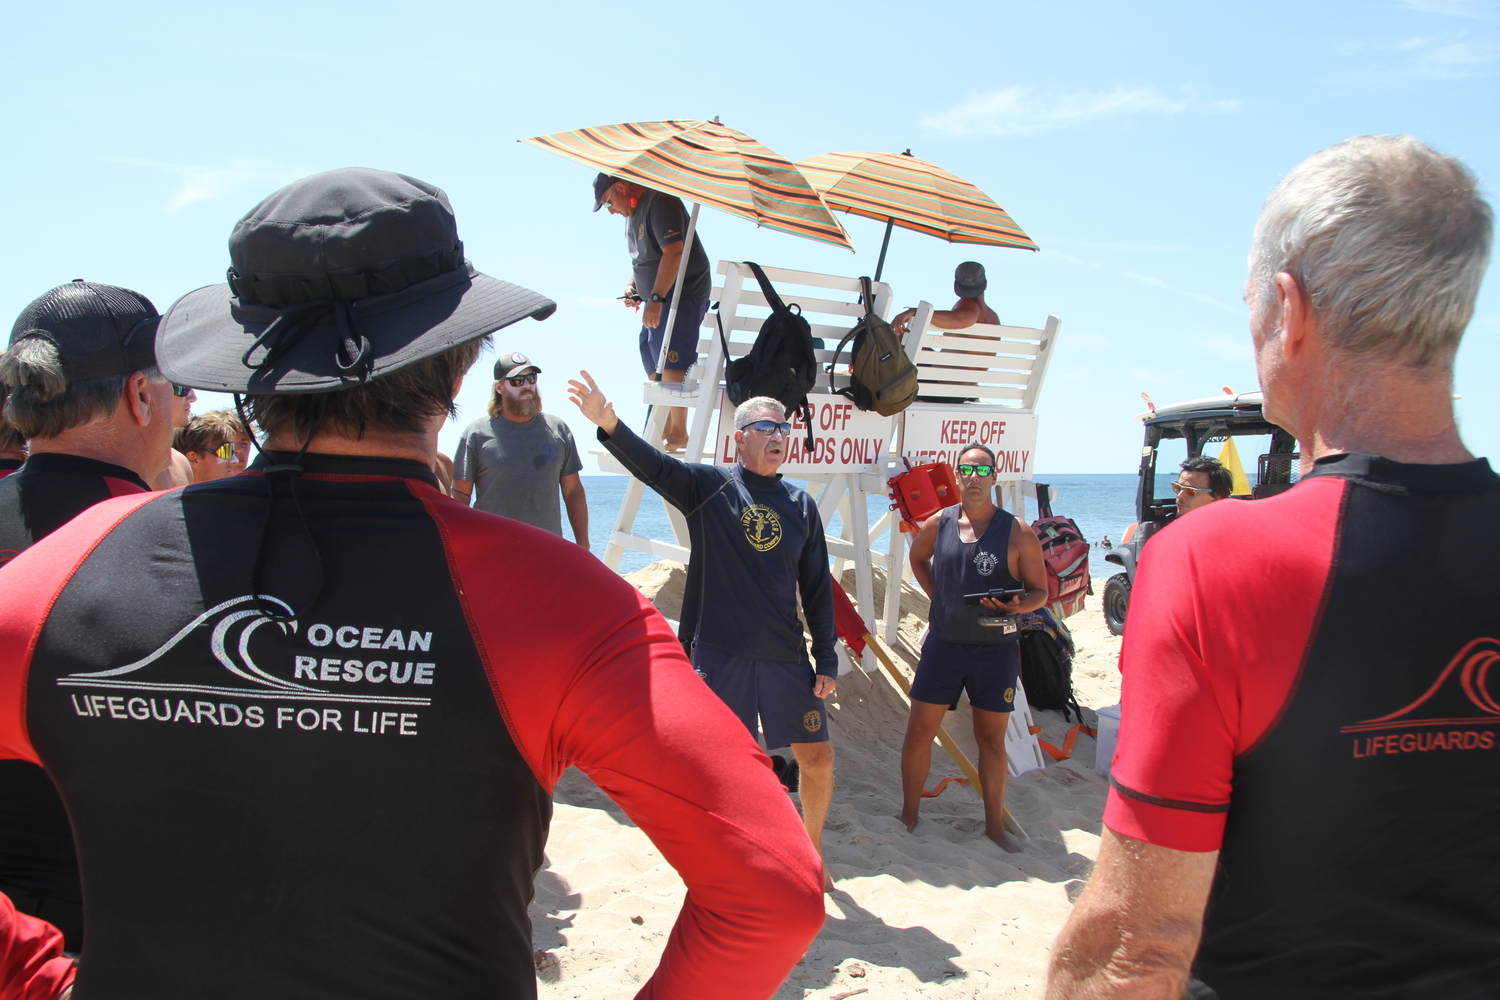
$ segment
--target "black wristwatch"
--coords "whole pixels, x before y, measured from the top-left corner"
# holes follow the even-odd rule
[[[663,303],[667,301],[667,299],[658,293],[653,292],[648,300],[652,303]]]

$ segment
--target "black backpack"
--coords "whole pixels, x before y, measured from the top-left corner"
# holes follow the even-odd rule
[[[752,262],[744,262],[751,268],[772,311],[763,324],[749,353],[739,359],[729,360],[729,348],[720,322],[719,331],[726,358],[726,391],[731,403],[737,406],[746,400],[758,396],[771,397],[781,402],[789,417],[799,413],[807,427],[806,450],[813,451],[812,412],[806,396],[816,383],[818,367],[808,321],[801,316],[800,305],[795,313],[781,299],[760,266]]]
[[[870,278],[861,277],[866,314],[840,342],[828,370],[831,376],[846,344],[853,340],[851,351],[852,364],[849,387],[835,391],[854,402],[859,409],[889,417],[907,408],[916,397],[918,386],[918,369],[907,356],[899,338],[889,324],[873,312],[873,299]]]
[[[1019,651],[1021,662],[1021,679],[1029,706],[1036,709],[1062,710],[1066,721],[1071,711],[1082,722],[1082,716],[1071,684],[1071,653],[1047,628],[1026,627],[1040,623],[1023,620],[1023,627],[1019,642]],[[1048,624],[1058,627],[1049,617]]]

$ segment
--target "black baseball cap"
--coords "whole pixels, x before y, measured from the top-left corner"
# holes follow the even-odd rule
[[[12,329],[9,347],[28,339],[42,339],[56,346],[69,382],[129,374],[155,365],[155,344],[160,314],[146,296],[124,288],[77,279],[52,289],[33,301],[21,312]]]
[[[282,393],[336,390],[351,387],[433,356],[529,317],[543,320],[556,309],[555,302],[531,290],[479,273],[465,257],[449,198],[440,188],[403,174],[364,168],[343,168],[303,178],[270,195],[237,222],[229,239],[229,282],[192,291],[174,303],[161,322],[157,359],[166,377],[181,385],[226,392]]]
[[[593,182],[593,187],[595,202],[593,211],[597,212],[604,204],[605,195],[609,189],[618,179],[601,172],[596,177]]]
[[[977,298],[984,292],[987,286],[987,280],[983,265],[977,262],[969,261],[960,264],[955,270],[954,290],[957,295],[963,298]]]
[[[511,351],[502,353],[494,365],[494,378],[498,380],[514,377],[529,371],[540,373],[541,369],[532,363],[524,353]]]

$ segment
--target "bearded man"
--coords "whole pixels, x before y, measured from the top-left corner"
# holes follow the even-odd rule
[[[467,427],[454,457],[453,493],[459,500],[472,500],[474,507],[562,535],[559,489],[576,542],[588,549],[588,507],[579,474],[582,464],[568,425],[559,418],[543,413],[537,378],[541,370],[523,353],[508,350],[495,364],[493,391],[486,419],[477,419]]]

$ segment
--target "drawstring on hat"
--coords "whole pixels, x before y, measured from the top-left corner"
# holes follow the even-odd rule
[[[342,377],[367,381],[373,365],[373,344],[360,330],[350,302],[343,300],[319,300],[288,307],[269,323],[242,355],[241,361],[248,369],[261,370],[272,366],[310,332],[325,321],[332,311],[339,338],[334,353],[335,366]],[[263,348],[265,353],[257,360],[250,360],[256,350]]]
[[[268,506],[251,571],[250,592],[262,614],[274,622],[292,621],[310,612],[322,595],[325,585],[325,571],[321,551],[297,492],[296,481],[305,471],[302,463],[312,441],[320,430],[327,416],[327,399],[322,402],[301,448],[291,462],[271,465],[262,470],[262,477],[268,484]],[[301,610],[292,610],[290,606],[277,601],[288,613],[282,613],[268,604],[268,596],[260,592],[261,571],[268,553],[278,498],[277,483],[283,480],[288,483],[288,491],[312,550],[317,567],[317,585],[313,595]],[[251,424],[244,407],[245,397],[237,393],[233,395],[236,412],[248,433]],[[264,456],[265,450],[251,433],[250,440],[256,451]]]

